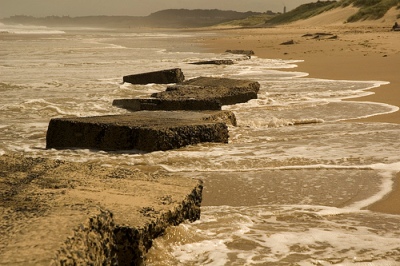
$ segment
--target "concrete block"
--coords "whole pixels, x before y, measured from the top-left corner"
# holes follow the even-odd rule
[[[226,60],[209,60],[194,62],[190,64],[199,65],[209,65],[207,64],[216,65],[230,65],[234,64],[234,61],[229,59],[224,59]]]
[[[150,83],[163,84],[178,83],[184,81],[185,78],[183,73],[180,68],[174,68],[176,69],[172,69],[150,72],[137,74],[129,75],[123,77],[123,82],[127,82],[133,84],[148,84]]]
[[[112,105],[132,111],[151,110],[163,110],[167,111],[180,110],[190,110],[194,111],[209,110],[221,110],[221,102],[215,99],[201,99],[185,98],[181,99],[177,98],[164,99],[158,98],[134,98],[132,99],[117,99],[113,101]]]
[[[117,99],[113,101],[113,105],[133,111],[146,110],[220,110],[222,105],[228,105],[247,102],[252,99],[256,99],[260,86],[258,82],[247,80],[241,80],[225,78],[199,77],[168,87],[165,91],[151,95],[151,98]]]
[[[200,218],[200,206],[202,199],[202,184],[200,180],[159,171],[155,174],[151,172],[146,173],[132,167],[106,167],[102,163],[88,162],[77,163],[43,158],[31,158],[18,155],[2,155],[0,159],[0,168],[3,172],[0,181],[0,248],[0,264],[5,265],[142,265],[144,256],[151,246],[154,239],[159,236],[170,226],[176,226],[185,220],[194,221]]]
[[[117,115],[90,117],[70,118],[57,118],[51,119],[48,128],[46,139],[46,148],[66,149],[71,148],[82,148],[106,150],[140,150],[149,152],[153,151],[174,149],[203,142],[215,142],[228,143],[228,128],[225,122],[218,121],[214,122],[212,117],[216,117],[215,114],[190,112],[157,112],[143,111],[134,113],[127,115]]]

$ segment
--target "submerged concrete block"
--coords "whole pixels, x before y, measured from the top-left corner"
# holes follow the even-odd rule
[[[141,150],[149,152],[153,151],[174,149],[189,145],[205,142],[215,142],[228,143],[228,128],[225,122],[213,122],[210,114],[201,114],[193,112],[149,112],[143,111],[134,113],[127,115],[118,115],[91,117],[71,118],[59,118],[51,119],[48,128],[46,140],[46,148],[66,149],[69,148],[88,148],[104,150]]]
[[[150,72],[137,74],[124,76],[123,78],[123,82],[126,82],[134,84],[147,84],[152,83],[161,84],[178,83],[184,81],[185,78],[183,73],[180,68],[174,68],[176,69],[172,69]]]

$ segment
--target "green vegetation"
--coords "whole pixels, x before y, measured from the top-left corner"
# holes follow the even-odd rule
[[[397,10],[400,10],[400,0],[351,0],[329,1],[318,1],[316,2],[302,5],[291,11],[287,13],[279,15],[271,19],[266,21],[267,24],[279,24],[288,23],[299,20],[306,19],[310,17],[315,16],[331,9],[340,7],[344,7],[352,5],[359,8],[359,11],[355,14],[347,19],[347,22],[353,22],[365,20],[375,20],[381,18],[385,15],[387,11],[393,7],[397,7]],[[400,18],[400,11],[398,17],[396,18]]]

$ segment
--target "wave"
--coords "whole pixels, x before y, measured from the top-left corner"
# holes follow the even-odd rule
[[[399,258],[397,250],[398,244],[398,224],[399,218],[387,216],[383,214],[373,214],[360,211],[347,214],[339,209],[320,206],[279,206],[268,205],[251,207],[231,207],[227,206],[203,207],[201,220],[192,224],[185,224],[168,229],[165,236],[158,238],[147,256],[147,265],[163,265],[166,261],[172,265],[198,265],[199,260],[204,265],[253,265],[257,264],[286,265],[291,262],[304,265],[395,265]],[[381,227],[382,220],[388,221],[389,227]],[[324,211],[328,215],[320,215]]]
[[[4,33],[13,34],[63,34],[66,32],[61,30],[51,29],[45,26],[24,25],[11,25],[0,23],[0,32]]]

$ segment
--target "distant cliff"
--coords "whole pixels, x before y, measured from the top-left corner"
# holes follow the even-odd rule
[[[140,16],[85,16],[81,17],[59,16],[38,17],[26,16],[14,16],[0,20],[1,22],[9,24],[13,23],[35,25],[58,26],[85,26],[108,27],[117,27],[121,28],[136,27],[163,27],[161,28],[203,27],[210,26],[233,20],[243,19],[252,16],[262,14],[258,12],[248,12],[226,11],[214,9],[215,10],[208,10],[198,9],[194,10],[182,9],[169,9],[153,13],[148,16],[138,17]]]

